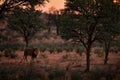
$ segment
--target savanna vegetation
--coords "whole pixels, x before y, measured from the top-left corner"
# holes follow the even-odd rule
[[[98,80],[120,80],[120,16],[120,6],[119,1],[115,2],[112,0],[66,0],[65,4],[65,8],[61,10],[58,10],[53,7],[51,7],[48,13],[44,13],[35,9],[36,5],[43,6],[46,2],[50,2],[47,0],[0,0],[0,58],[0,80]],[[27,48],[38,48],[40,51],[40,53],[34,62],[30,62],[24,63],[26,62],[20,62],[23,57],[23,52]]]

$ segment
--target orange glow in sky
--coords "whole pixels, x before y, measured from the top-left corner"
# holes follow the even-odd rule
[[[48,8],[55,7],[57,10],[62,9],[64,8],[64,2],[66,1],[62,0],[49,0],[49,3],[46,3],[44,7],[42,7],[43,12],[44,11],[48,11],[50,9]]]

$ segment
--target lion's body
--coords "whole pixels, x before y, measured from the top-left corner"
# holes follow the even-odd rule
[[[36,58],[39,53],[39,52],[38,48],[34,48],[32,49],[25,49],[24,52],[24,57],[27,62],[27,57],[30,56],[33,61],[35,57]]]

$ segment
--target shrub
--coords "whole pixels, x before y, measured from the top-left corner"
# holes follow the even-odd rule
[[[40,47],[40,50],[41,52],[45,52],[46,48],[42,47]]]
[[[7,57],[12,58],[16,58],[18,56],[14,53],[15,52],[10,49],[6,49],[8,50],[5,50],[4,56]]]
[[[104,70],[97,68],[96,69],[90,72],[90,80],[101,80],[101,78],[104,78],[106,80],[114,80],[112,79],[118,80],[116,79],[115,79],[115,75],[120,74],[116,72],[119,72],[117,71],[114,70],[114,71],[108,68],[108,70]]]
[[[66,54],[62,56],[62,59],[68,59],[69,55],[67,54]]]
[[[82,77],[82,73],[78,71],[75,71],[71,73],[71,79],[74,80],[83,80]]]
[[[120,51],[119,47],[115,46],[116,47],[112,47],[110,50],[110,52],[117,53]]]
[[[94,51],[94,53],[98,55],[98,57],[100,57],[104,56],[104,52],[102,48],[96,48]]]
[[[4,56],[3,55],[1,51],[0,53],[0,57]]]
[[[61,43],[61,42],[56,43],[52,42],[54,43],[48,43],[43,42],[39,43],[33,43],[29,45],[32,46],[39,47],[40,51],[43,52],[46,50],[50,52],[51,53],[56,52],[54,51],[58,52],[58,53],[63,51],[64,50],[68,52],[72,52],[72,51],[80,46],[79,44],[70,43],[70,42]],[[82,48],[81,47],[81,49],[82,49]],[[84,50],[84,49],[83,48],[83,50]]]
[[[40,80],[44,80],[43,74],[42,76],[37,70],[36,70],[34,66],[30,65],[26,66],[21,66],[7,65],[0,65],[0,80],[35,80],[39,78]]]
[[[54,71],[49,74],[48,76],[50,80],[64,80],[65,78],[65,72],[62,70],[58,69]]]
[[[56,49],[57,53],[58,53],[62,52],[62,48],[58,47]]]
[[[74,46],[68,43],[63,44],[64,46],[64,50],[67,52],[72,52],[74,48]]]
[[[0,44],[0,50],[10,49],[15,50],[23,49],[23,44],[15,43],[8,43],[10,42],[6,43]]]
[[[36,67],[30,66],[29,66],[24,69],[22,74],[20,74],[20,80],[35,80],[37,78],[43,78],[43,76],[34,68]]]
[[[51,54],[55,51],[54,48],[47,48],[47,49]]]
[[[82,54],[84,51],[84,49],[82,48],[78,48],[74,51],[77,53],[81,56],[82,56]]]
[[[103,78],[105,74],[104,71],[103,71],[99,69],[95,69],[95,70],[91,72],[91,78],[90,76],[91,79],[89,80],[99,80],[102,76]]]

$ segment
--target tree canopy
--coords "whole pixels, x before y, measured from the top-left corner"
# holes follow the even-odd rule
[[[47,0],[0,0],[1,4],[0,5],[0,16],[1,18],[5,16],[5,14],[9,12],[15,8],[15,7],[24,6],[29,6],[34,9],[35,5],[42,5],[46,3],[47,2],[49,1]]]
[[[114,4],[112,0],[66,0],[65,7],[66,7],[62,16],[61,23],[61,34],[63,38],[72,39],[74,41],[76,41],[82,43],[86,50],[86,62],[87,66],[86,67],[86,71],[89,71],[90,67],[90,54],[93,43],[99,38],[99,36],[108,34],[111,35],[109,31],[105,31],[108,30],[114,30],[118,31],[118,27],[114,25],[119,22],[119,18],[118,17],[120,13],[119,8],[119,6]]]
[[[44,27],[42,22],[40,18],[41,13],[37,11],[35,11],[32,9],[23,9],[17,8],[13,11],[15,12],[10,16],[8,21],[9,27],[9,28],[18,32],[23,36],[26,43],[26,46],[28,46],[29,41],[37,31],[38,31],[42,28]]]

